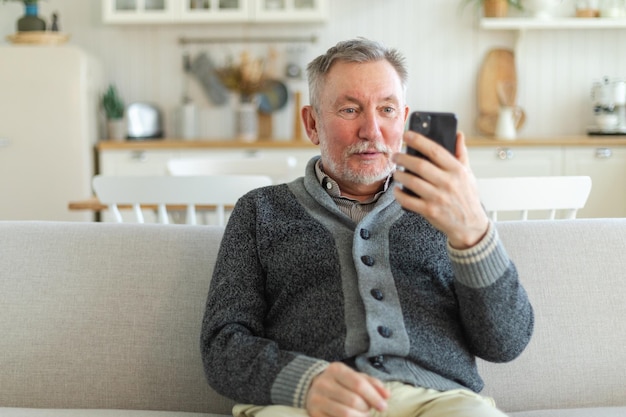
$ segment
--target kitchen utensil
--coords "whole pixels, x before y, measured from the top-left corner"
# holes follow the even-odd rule
[[[228,102],[229,94],[227,89],[220,80],[217,74],[216,68],[212,61],[206,53],[202,51],[191,64],[191,72],[197,79],[202,86],[209,99],[218,106],[226,104]]]
[[[294,117],[293,121],[294,125],[293,130],[293,138],[297,141],[304,140],[303,131],[302,121],[300,112],[301,106],[301,91],[294,91]]]
[[[177,125],[177,134],[184,139],[195,139],[197,136],[198,127],[197,114],[197,108],[190,96],[189,91],[189,78],[192,65],[189,53],[185,52],[183,55],[183,89],[182,102],[176,111]]]
[[[151,139],[163,138],[162,119],[161,112],[157,106],[149,103],[141,102],[137,102],[129,105],[126,111],[127,118],[128,140]]]
[[[287,103],[289,94],[287,85],[279,80],[272,79],[265,81],[263,90],[259,94],[259,111],[262,113],[271,113],[283,108]]]
[[[512,140],[516,138],[517,131],[516,127],[522,115],[521,109],[517,107],[502,106],[500,109],[495,130],[495,136],[499,139]]]
[[[503,48],[494,48],[489,51],[484,59],[479,73],[477,89],[477,97],[479,112],[476,125],[480,132],[490,135],[495,134],[496,126],[498,119],[501,105],[515,106],[517,98],[517,76],[516,72],[514,54],[512,50]],[[520,109],[521,115],[516,124],[516,130],[519,130],[523,125],[526,119],[524,111]]]

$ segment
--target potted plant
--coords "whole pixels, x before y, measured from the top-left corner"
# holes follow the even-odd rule
[[[124,117],[125,106],[114,85],[109,85],[109,86],[102,98],[102,104],[106,117],[107,121],[108,135],[110,139],[121,140],[125,138],[126,128]]]
[[[38,4],[39,0],[4,0],[4,2],[9,1],[19,1],[24,4],[25,14],[17,22],[17,32],[38,31],[46,31],[46,23],[43,19],[38,16]]]
[[[482,6],[483,12],[484,17],[506,17],[508,14],[508,9],[509,5],[521,10],[523,9],[522,2],[524,0],[463,0],[464,6],[472,3],[478,8]]]

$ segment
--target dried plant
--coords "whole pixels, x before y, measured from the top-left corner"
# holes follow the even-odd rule
[[[224,85],[230,90],[238,92],[241,96],[241,101],[250,101],[255,94],[262,90],[265,81],[264,76],[264,60],[261,58],[252,59],[249,53],[245,51],[240,54],[240,62],[236,63],[231,60],[223,67],[217,70],[217,74]]]

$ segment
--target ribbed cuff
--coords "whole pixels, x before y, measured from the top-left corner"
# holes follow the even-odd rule
[[[326,369],[330,363],[304,356],[298,356],[285,367],[278,375],[271,389],[271,397],[274,404],[285,405],[298,408],[305,408],[306,397],[313,378]]]
[[[490,222],[487,232],[481,241],[471,248],[461,250],[455,249],[448,244],[448,251],[456,279],[461,283],[472,288],[482,288],[490,285],[503,275],[510,264],[510,260],[508,255],[498,236],[497,230],[493,222]]]

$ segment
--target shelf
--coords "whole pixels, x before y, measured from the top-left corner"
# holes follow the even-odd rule
[[[565,29],[626,29],[626,18],[556,18],[548,19],[526,18],[482,18],[480,22],[480,28],[488,30],[542,30]]]

